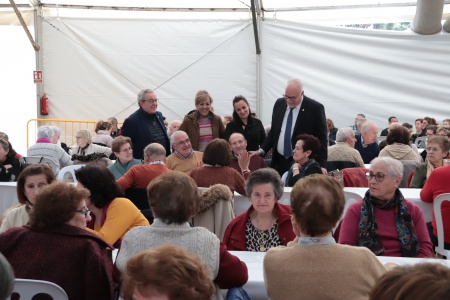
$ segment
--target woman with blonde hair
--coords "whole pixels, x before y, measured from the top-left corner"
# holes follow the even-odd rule
[[[191,140],[191,143],[194,150],[203,152],[210,141],[216,138],[224,138],[224,133],[225,129],[221,117],[212,112],[212,104],[213,100],[209,93],[205,90],[201,90],[196,93],[195,102],[196,109],[185,116],[179,130],[186,132]]]

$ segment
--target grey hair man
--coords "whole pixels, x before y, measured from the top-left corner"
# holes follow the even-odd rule
[[[132,141],[133,153],[135,159],[143,159],[143,150],[149,143],[160,143],[166,150],[166,156],[170,154],[170,144],[165,125],[164,124],[164,118],[161,112],[157,111],[158,103],[158,99],[154,91],[150,89],[143,89],[138,94],[137,99],[139,108],[124,121],[121,131],[122,135],[130,137]]]
[[[192,169],[202,163],[203,153],[198,151],[194,151],[192,147],[191,142],[186,132],[180,130],[176,130],[171,136],[171,141],[174,152],[167,157],[166,165],[169,169],[186,173],[192,172]]]
[[[59,127],[55,126],[51,126],[52,130],[53,130],[54,134],[52,138],[52,143],[60,146],[70,155],[72,151],[66,144],[60,141],[61,131],[61,130]]]
[[[357,135],[356,138],[355,149],[359,151],[363,160],[365,164],[369,164],[373,159],[377,157],[380,151],[378,143],[376,141],[378,133],[378,126],[374,122],[366,121],[362,126],[361,131],[361,135]]]
[[[143,151],[144,159],[144,164],[142,165],[138,164],[133,166],[118,180],[116,182],[122,190],[126,190],[131,187],[134,187],[140,189],[146,189],[149,183],[155,178],[162,174],[162,173],[170,171],[165,165],[166,158],[166,154],[165,149],[161,144],[156,143],[152,143],[147,145]]]
[[[229,142],[231,146],[233,156],[229,166],[235,169],[240,173],[242,172],[245,177],[249,177],[250,173],[261,168],[265,168],[266,166],[264,160],[261,156],[253,156],[248,158],[247,147],[247,141],[244,136],[240,133],[232,133],[229,138]]]
[[[353,162],[359,167],[364,167],[364,163],[362,159],[361,155],[358,150],[354,149],[356,141],[355,132],[349,127],[347,127],[338,129],[336,136],[336,144],[328,148],[328,156],[327,161],[348,161]]]
[[[68,153],[65,152],[63,148],[58,145],[52,143],[52,139],[54,135],[54,132],[51,126],[40,126],[37,133],[38,138],[35,144],[30,146],[27,150],[27,156],[44,157],[52,159],[56,165],[56,171],[58,172],[61,168],[72,164],[71,158]]]

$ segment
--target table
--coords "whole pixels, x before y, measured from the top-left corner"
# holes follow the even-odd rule
[[[17,188],[17,183],[15,182],[0,182],[0,218],[6,210],[13,205],[17,203],[18,203],[18,199],[16,190]]]
[[[405,188],[400,188],[404,198],[412,202],[421,208],[425,218],[425,222],[431,222],[432,218],[433,204],[424,202],[420,198],[420,193],[421,189]],[[251,204],[247,197],[234,192],[234,199],[235,211],[236,215],[246,211],[250,206]],[[290,205],[290,194],[292,190],[292,187],[285,187],[283,195],[279,201],[279,203]],[[345,187],[344,190],[345,191],[353,192],[361,196],[361,200],[363,198],[368,188]]]
[[[244,287],[253,300],[257,300],[268,299],[264,285],[263,268],[263,261],[265,254],[264,252],[229,251],[241,260],[246,263],[248,270],[249,278],[247,283]],[[412,265],[425,262],[432,263],[439,263],[450,267],[450,260],[436,259],[408,258],[398,257],[376,256],[382,264],[391,263],[395,263],[399,265]],[[318,284],[320,284],[320,279],[318,279]]]

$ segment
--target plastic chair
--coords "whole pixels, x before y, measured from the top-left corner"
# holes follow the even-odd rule
[[[357,167],[356,163],[352,161],[327,161],[326,164],[326,168],[328,172],[330,172],[336,170],[340,170],[348,168],[352,168]]]
[[[75,174],[75,170],[79,169],[85,166],[86,165],[71,165],[63,168],[58,172],[57,179],[61,181],[66,180],[68,181],[72,179],[75,185],[77,182]]]
[[[55,175],[57,175],[59,170],[59,167],[57,166],[55,161],[49,158],[45,157],[38,157],[30,156],[28,157],[23,157],[19,158],[20,163],[23,164],[29,164],[27,165],[36,164],[47,164],[53,171]]]
[[[346,212],[351,204],[363,198],[363,197],[356,193],[347,191],[344,191],[345,200],[345,204],[343,212],[338,222],[336,227],[332,230],[334,239],[338,242],[340,230],[342,222],[342,220],[345,216]]]
[[[286,181],[288,175],[288,171],[287,171],[284,173],[283,174],[281,178],[282,183],[286,186],[287,182]]]
[[[54,283],[47,281],[27,279],[15,279],[15,284],[14,289],[12,294],[16,293],[20,295],[20,300],[31,300],[35,295],[40,294],[46,294],[50,296],[55,300],[69,300],[67,293],[58,285]]]
[[[425,136],[421,136],[423,137],[417,137],[415,141],[415,144],[417,148],[426,148],[426,143],[427,137]]]
[[[441,206],[444,201],[449,201],[450,203],[450,193],[444,193],[436,197],[433,203],[434,214],[435,216],[437,234],[438,244],[435,248],[436,253],[446,257],[448,259],[450,259],[450,250],[445,249],[444,246],[444,230],[443,226],[441,210]]]
[[[407,188],[408,187],[409,189],[411,182],[412,178],[414,174],[414,170],[410,172],[408,176]]]
[[[399,188],[409,188],[408,179],[411,172],[415,171],[416,167],[419,163],[418,161],[412,160],[402,160],[401,162],[404,168],[403,175],[402,179],[399,185]]]

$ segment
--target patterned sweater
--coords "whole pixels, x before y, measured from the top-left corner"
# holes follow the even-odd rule
[[[336,144],[328,148],[328,154],[327,161],[349,161],[354,162],[360,167],[364,167],[364,163],[362,159],[361,155],[358,150],[355,149],[350,147],[347,143],[343,142],[336,142]]]

